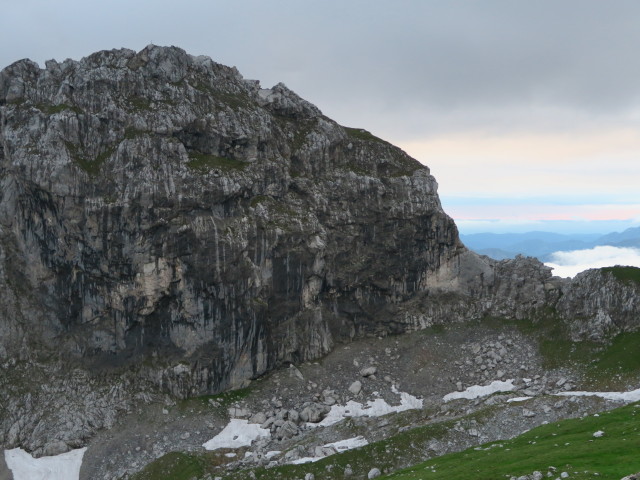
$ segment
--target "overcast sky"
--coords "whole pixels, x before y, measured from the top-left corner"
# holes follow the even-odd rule
[[[125,47],[139,50],[149,43],[180,46],[193,55],[208,55],[218,62],[236,66],[246,78],[259,79],[265,88],[281,81],[343,125],[365,128],[399,146],[430,167],[438,181],[445,210],[455,218],[463,232],[543,229],[609,231],[640,224],[640,60],[640,0],[447,0],[323,0],[148,1],[0,0],[0,63],[2,67],[26,56],[42,64],[46,59],[80,58],[98,50]]]

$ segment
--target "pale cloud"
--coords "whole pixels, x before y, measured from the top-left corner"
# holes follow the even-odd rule
[[[598,246],[591,249],[568,251],[561,251],[551,254],[552,260],[544,264],[553,268],[553,274],[562,277],[573,277],[577,274],[587,269],[607,267],[619,265],[640,267],[640,249],[609,246]]]
[[[502,204],[484,205],[473,205],[473,199],[469,199],[469,203],[448,206],[445,199],[443,203],[444,209],[452,217],[459,220],[492,220],[499,219],[514,222],[530,222],[554,220],[562,220],[566,221],[575,220],[598,221],[626,220],[634,223],[634,218],[640,210],[640,204],[623,205],[617,204],[591,204],[577,205],[527,204],[520,202],[511,203],[508,198],[503,198]]]
[[[640,164],[637,153],[640,149],[640,130],[624,128],[598,131],[587,130],[556,133],[535,133],[523,134],[506,132],[500,135],[462,132],[398,144],[409,154],[430,167],[439,182],[441,194],[452,196],[459,195],[488,195],[517,197],[551,195],[591,195],[595,203],[601,203],[601,197],[608,196],[625,197],[628,203],[639,203],[637,180],[640,176]]]
[[[399,146],[420,159],[436,159],[440,156],[461,159],[480,156],[493,159],[498,164],[508,166],[519,160],[547,164],[555,164],[559,159],[564,163],[582,162],[586,159],[597,159],[610,155],[627,160],[637,159],[637,153],[640,146],[640,131],[636,128],[614,128],[616,129],[579,130],[556,132],[506,132],[462,131],[450,134],[442,134],[413,141],[398,142]]]
[[[487,232],[498,233],[524,233],[534,231],[540,231],[553,232],[563,234],[598,234],[602,235],[613,232],[621,232],[629,228],[637,227],[640,223],[632,220],[603,220],[599,221],[581,220],[540,220],[514,219],[504,219],[497,218],[493,219],[473,220],[456,219],[456,224],[459,230],[463,234],[470,234]]]

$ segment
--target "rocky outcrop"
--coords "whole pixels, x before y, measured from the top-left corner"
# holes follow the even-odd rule
[[[233,388],[283,362],[314,358],[329,352],[334,342],[389,330],[383,307],[404,301],[425,288],[432,274],[463,251],[453,221],[442,211],[430,171],[398,149],[363,130],[341,127],[281,84],[263,91],[255,81],[244,80],[237,71],[202,57],[192,57],[179,49],[150,46],[138,53],[128,50],[99,52],[80,61],[48,62],[43,70],[27,59],[7,67],[0,76],[1,144],[0,276],[2,283],[1,355],[51,348],[101,366],[150,359],[167,368],[158,369],[154,380],[181,396]]]
[[[612,267],[612,268],[588,270],[577,275],[563,290],[563,295],[558,302],[556,307],[561,316],[568,322],[573,340],[590,340],[601,341],[618,333],[638,330],[640,317],[640,283],[631,279],[620,278],[617,272],[631,268]]]

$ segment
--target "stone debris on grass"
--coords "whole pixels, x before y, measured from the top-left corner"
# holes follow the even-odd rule
[[[83,457],[87,447],[74,450],[59,455],[36,458],[34,458],[27,452],[19,448],[9,450],[5,450],[5,459],[7,466],[12,473],[14,480],[78,480]]]

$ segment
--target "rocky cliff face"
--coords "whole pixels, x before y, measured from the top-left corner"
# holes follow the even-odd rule
[[[618,273],[619,268],[609,268],[598,270],[588,270],[577,275],[563,290],[563,295],[559,300],[556,307],[561,316],[568,321],[571,334],[574,340],[582,340],[586,339],[600,341],[618,333],[638,330],[640,323],[640,284],[635,280],[621,277]]]
[[[497,262],[471,253],[460,243],[454,222],[441,210],[436,183],[428,169],[397,148],[363,130],[340,126],[281,84],[268,90],[206,57],[194,57],[177,48],[148,47],[139,52],[124,50],[99,52],[79,61],[47,62],[44,69],[25,59],[0,72],[0,359],[31,361],[56,357],[90,372],[131,366],[144,380],[179,397],[234,388],[285,362],[302,362],[328,353],[335,343],[369,335],[387,335],[438,323],[491,315],[524,318],[556,304],[568,318],[584,296],[591,301],[574,330],[579,337],[592,321],[638,293],[634,286],[620,290],[615,280],[600,287],[596,278],[571,284],[551,276],[550,270],[531,259]],[[107,391],[99,400],[112,412],[128,405],[124,396]],[[110,422],[89,416],[75,440]],[[6,420],[3,430],[34,431],[41,419],[34,417],[31,428]],[[11,445],[29,442],[17,434],[4,442]],[[594,288],[609,300],[599,305],[591,293]],[[637,318],[637,301],[630,308],[629,318]],[[636,328],[637,320],[625,320],[624,328]],[[19,404],[24,387],[11,398]],[[42,442],[29,436],[32,448]],[[26,417],[13,411],[14,420]]]
[[[159,357],[169,364],[184,362],[193,382],[186,382],[184,395],[236,386],[284,361],[299,361],[327,354],[335,341],[387,331],[391,320],[379,312],[425,288],[432,273],[462,250],[453,221],[442,211],[436,192],[437,184],[427,169],[400,150],[362,130],[343,128],[282,85],[262,90],[257,82],[244,80],[237,71],[175,48],[149,47],[138,53],[124,50],[97,53],[80,61],[48,62],[44,70],[26,59],[9,66],[0,75],[1,126],[1,252],[3,357],[24,349],[52,348],[104,363]]]

